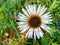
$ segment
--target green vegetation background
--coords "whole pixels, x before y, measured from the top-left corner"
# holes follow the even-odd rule
[[[25,40],[25,42],[23,43],[23,45],[39,45],[40,44],[40,45],[60,45],[60,0],[0,0],[0,45],[18,45],[18,44],[21,45],[20,39],[21,38],[19,32],[16,27],[17,24],[16,24],[16,18],[15,18],[18,15],[18,12],[23,12],[21,10],[22,7],[25,7],[26,5],[28,5],[28,4],[34,4],[35,3],[38,6],[40,3],[41,5],[45,5],[49,9],[47,11],[51,12],[53,18],[53,22],[52,22],[53,24],[49,25],[50,28],[51,28],[51,31],[49,33],[46,33],[44,34],[44,37],[39,39],[40,39],[35,41],[36,40],[28,39],[28,40]],[[6,44],[2,44],[2,42],[6,39],[6,36],[5,33],[7,33],[7,31],[8,29],[7,28],[12,29],[13,31],[12,33],[15,32],[16,33],[16,37],[17,37],[18,42],[14,41],[14,37],[11,38],[11,40],[7,42]],[[11,33],[11,32],[10,33]],[[11,35],[12,35],[12,34]]]

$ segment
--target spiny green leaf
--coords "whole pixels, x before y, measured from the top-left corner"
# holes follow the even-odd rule
[[[1,22],[3,18],[4,20],[4,16],[3,12],[0,12],[0,20]]]
[[[0,12],[4,11],[5,7],[5,6],[4,4],[1,8],[0,6]]]
[[[44,45],[48,45],[50,41],[50,39],[46,37],[42,37],[44,38],[41,38],[41,44]]]
[[[59,5],[55,4],[57,3],[57,0],[54,0],[52,4],[51,5],[48,10],[51,12]]]
[[[58,45],[56,42],[54,43],[51,44],[53,45]]]

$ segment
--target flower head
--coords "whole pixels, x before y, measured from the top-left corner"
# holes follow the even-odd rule
[[[20,19],[16,19],[20,21],[16,23],[20,26],[17,27],[20,28],[21,32],[19,33],[23,33],[27,31],[28,31],[26,35],[27,38],[34,38],[36,41],[36,36],[39,40],[40,37],[43,37],[43,33],[44,34],[42,29],[43,29],[48,32],[49,32],[50,28],[46,25],[49,24],[53,23],[52,22],[52,17],[50,13],[51,12],[47,12],[46,14],[47,7],[46,9],[45,6],[43,6],[39,5],[38,8],[37,8],[35,4],[31,5],[26,6],[26,11],[23,7],[22,10],[23,14],[21,13],[20,12],[18,16],[19,18]]]

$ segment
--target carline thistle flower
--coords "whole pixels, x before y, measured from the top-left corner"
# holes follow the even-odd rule
[[[23,7],[22,10],[23,14],[19,12],[19,13],[18,17],[20,18],[16,19],[20,21],[16,23],[20,26],[17,27],[21,29],[20,30],[21,32],[19,33],[23,33],[27,31],[26,38],[34,38],[36,40],[37,37],[39,39],[41,36],[42,38],[44,33],[43,30],[41,29],[43,29],[48,32],[50,31],[48,30],[52,30],[46,25],[51,24],[52,24],[52,17],[50,13],[51,12],[47,12],[46,14],[47,7],[46,9],[45,6],[41,6],[41,3],[38,7],[38,9],[35,4],[31,5],[27,5],[25,9]]]

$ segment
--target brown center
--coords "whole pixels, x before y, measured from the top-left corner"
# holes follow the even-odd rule
[[[41,24],[41,19],[39,15],[34,14],[28,17],[28,21],[26,22],[28,22],[28,26],[32,28],[36,28],[40,26]]]

